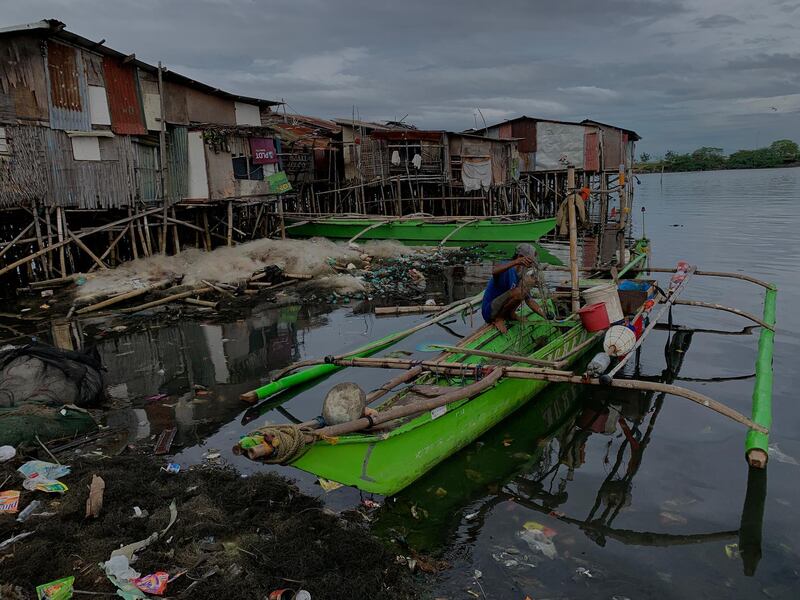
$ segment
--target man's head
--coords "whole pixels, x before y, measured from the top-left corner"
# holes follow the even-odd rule
[[[534,262],[536,258],[536,250],[531,244],[527,243],[521,243],[516,246],[515,257],[525,257],[529,258]]]

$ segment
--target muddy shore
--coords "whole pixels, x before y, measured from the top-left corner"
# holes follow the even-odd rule
[[[320,500],[302,493],[289,481],[270,472],[244,477],[232,469],[203,464],[171,475],[162,469],[164,463],[130,449],[117,457],[91,455],[71,462],[72,472],[61,479],[70,489],[62,495],[24,490],[15,468],[23,462],[19,457],[1,465],[0,481],[10,476],[3,489],[21,489],[20,511],[33,500],[42,501],[36,515],[19,524],[14,514],[0,514],[0,543],[25,531],[33,534],[0,550],[0,596],[4,598],[33,598],[35,586],[72,575],[75,590],[113,594],[116,590],[101,568],[113,550],[164,530],[170,519],[170,505],[174,500],[178,518],[166,534],[139,552],[132,567],[143,575],[163,571],[171,575],[165,597],[201,599],[238,598],[266,598],[271,591],[282,588],[305,589],[315,598],[417,598],[425,583],[397,560],[397,550],[374,538],[367,530],[369,508],[361,507],[337,514],[324,506]],[[85,517],[86,498],[93,474],[102,477],[106,485],[99,517]]]

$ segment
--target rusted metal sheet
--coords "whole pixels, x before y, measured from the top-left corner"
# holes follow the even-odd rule
[[[49,119],[47,78],[40,40],[28,38],[6,39],[0,47],[0,122],[13,123],[18,119],[45,121]]]
[[[621,150],[621,130],[612,127],[602,126],[600,128],[602,132],[602,137],[603,169],[608,170],[617,170],[622,160],[623,154]]]
[[[78,49],[49,40],[47,44],[47,59],[50,94],[49,93],[50,122],[53,129],[84,131],[91,131],[87,85],[83,67],[83,62],[80,58]]]
[[[18,126],[4,126],[10,154],[8,158],[0,157],[0,207],[29,206],[32,198],[44,198],[48,192],[48,177],[44,136],[45,128],[36,126],[22,125]]]
[[[177,126],[168,128],[167,135],[168,183],[170,194],[169,200],[173,202],[179,201],[188,196],[188,166],[189,162],[188,153],[188,141],[187,128],[182,126]]]
[[[589,171],[599,171],[600,169],[598,135],[598,131],[587,129],[584,135],[584,170]]]
[[[120,60],[106,55],[103,60],[105,77],[112,123],[112,131],[119,134],[141,135],[146,133],[135,70],[132,66],[122,64]]]
[[[513,128],[511,123],[502,123],[498,128],[498,139],[508,139],[514,137],[513,132]]]
[[[511,124],[511,135],[506,137],[519,138],[518,145],[519,153],[536,152],[537,148],[536,143],[536,121],[526,119],[513,121]]]
[[[236,125],[234,106],[234,101],[222,98],[189,88],[186,88],[186,101],[188,120],[193,123],[209,123],[225,125]]]
[[[444,132],[435,130],[430,131],[416,130],[390,130],[388,131],[374,131],[369,134],[373,139],[377,139],[389,141],[407,141],[411,142],[418,141],[424,141],[441,142]]]

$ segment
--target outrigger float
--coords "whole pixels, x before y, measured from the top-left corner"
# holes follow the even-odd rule
[[[480,300],[479,296],[455,305],[409,329],[394,334],[346,354],[302,361],[280,371],[269,384],[242,395],[249,404],[272,399],[276,394],[312,382],[344,368],[400,369],[401,373],[367,395],[361,392],[362,412],[340,423],[328,423],[321,417],[300,424],[266,425],[243,437],[233,451],[257,461],[291,465],[326,479],[384,495],[393,495],[522,407],[552,382],[650,391],[683,397],[746,426],[746,461],[757,469],[766,467],[769,428],[771,424],[772,362],[777,289],[772,285],[744,274],[704,271],[682,262],[674,269],[648,267],[648,246],[641,242],[633,248],[630,262],[620,269],[578,269],[575,247],[575,227],[571,226],[571,266],[546,268],[570,270],[571,304],[567,318],[549,320],[528,312],[526,322],[515,322],[504,335],[492,326],[483,326],[454,346],[438,347],[444,351],[432,360],[409,360],[375,355],[419,330],[460,313],[473,310]],[[748,319],[761,328],[750,418],[699,392],[671,384],[617,377],[622,369],[667,312],[676,304],[725,310]],[[588,331],[577,317],[579,287],[595,285],[600,282],[646,281],[647,292],[625,317],[626,325],[642,324],[634,344],[620,357],[604,362],[601,370],[585,368],[587,356],[610,335],[605,331]],[[763,318],[726,306],[679,299],[691,278],[704,276],[733,278],[748,281],[764,288]],[[655,273],[672,273],[668,287],[665,291],[646,276]],[[559,308],[551,299],[542,302],[553,315]],[[399,388],[394,394],[373,409],[367,407]],[[588,280],[579,279],[580,273],[588,274]]]

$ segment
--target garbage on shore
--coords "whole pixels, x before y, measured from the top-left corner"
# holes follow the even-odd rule
[[[48,517],[34,515],[24,523],[17,522],[16,515],[0,515],[0,590],[18,588],[31,598],[37,586],[51,586],[68,581],[74,589],[114,596],[119,588],[129,597],[148,597],[163,592],[172,597],[190,597],[194,600],[255,597],[266,598],[275,589],[303,590],[306,598],[388,597],[406,599],[419,597],[419,590],[409,569],[395,564],[395,553],[369,533],[363,520],[326,510],[320,500],[302,494],[295,485],[279,476],[265,472],[244,478],[233,470],[208,466],[188,468],[170,476],[162,471],[160,460],[144,455],[123,455],[102,460],[80,459],[71,463],[70,490],[57,497],[22,489],[19,506],[28,505],[34,497],[42,502],[40,509],[55,513]],[[102,508],[95,518],[85,518],[91,483],[95,475],[105,481]],[[13,470],[20,466],[21,458],[0,465],[0,482],[7,473],[19,479]]]

